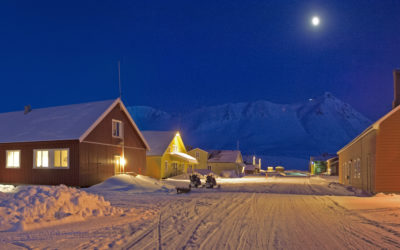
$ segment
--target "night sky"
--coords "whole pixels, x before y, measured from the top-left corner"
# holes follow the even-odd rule
[[[321,95],[327,91],[351,105],[373,120],[390,110],[393,97],[392,69],[400,67],[400,0],[326,1],[302,1],[278,0],[274,1],[228,0],[195,1],[148,0],[136,1],[1,1],[0,6],[0,75],[1,85],[0,112],[23,110],[24,105],[31,104],[32,108],[118,98],[117,60],[121,60],[123,99],[127,105],[147,105],[168,111],[188,111],[198,107],[234,102],[265,100],[280,103],[296,103]],[[322,18],[320,27],[311,27],[310,20],[314,14]]]

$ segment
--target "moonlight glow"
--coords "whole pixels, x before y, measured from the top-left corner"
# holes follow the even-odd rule
[[[320,20],[319,17],[315,16],[314,16],[311,21],[312,25],[314,26],[318,26],[320,24]]]

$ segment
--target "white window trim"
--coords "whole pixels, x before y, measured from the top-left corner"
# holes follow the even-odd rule
[[[6,150],[6,168],[11,169],[20,169],[21,167],[21,150]],[[19,152],[19,166],[8,166],[8,152]]]
[[[54,169],[65,170],[70,168],[70,149],[68,148],[54,148],[52,149],[34,149],[33,152],[33,169],[41,169],[39,170]],[[68,162],[67,167],[55,167],[54,164],[54,151],[56,150],[67,150],[68,154]],[[39,151],[48,151],[49,162],[48,167],[37,167],[36,164],[36,152]]]
[[[123,138],[124,132],[123,122],[119,120],[113,119],[112,120],[112,124],[111,128],[112,128],[111,134],[112,132],[112,137],[115,138]],[[119,136],[115,136],[113,132],[114,132],[113,130],[113,126],[114,122],[119,123],[120,123],[120,134]]]

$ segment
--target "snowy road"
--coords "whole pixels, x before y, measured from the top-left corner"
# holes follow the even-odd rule
[[[161,212],[157,222],[142,231],[134,233],[123,248],[144,249],[269,249],[362,249],[383,248],[387,249],[400,248],[400,236],[399,232],[360,215],[341,206],[331,197],[315,196],[266,194],[250,194],[224,194],[222,198],[219,194],[210,194],[205,197],[188,197],[182,198],[168,204]]]
[[[179,196],[163,205],[158,217],[153,223],[139,231],[129,232],[129,237],[125,238],[126,243],[122,248],[143,249],[345,249],[389,249],[400,248],[400,233],[399,208],[394,208],[392,212],[396,213],[395,220],[387,224],[365,217],[362,212],[345,208],[339,202],[343,197],[317,195],[313,193],[319,193],[322,187],[318,184],[313,185],[305,178],[293,180],[303,182],[303,188],[297,188],[282,189],[285,185],[276,184],[269,189],[259,184],[250,185],[245,188],[246,192],[233,192],[233,190],[238,191],[236,186],[227,187],[231,192],[202,192]],[[275,194],[280,191],[290,192],[295,191],[296,195],[289,194]],[[269,193],[261,193],[267,189]],[[252,187],[254,192],[249,192]],[[352,199],[364,199],[352,197]]]
[[[220,180],[222,188],[217,190],[199,189],[183,195],[160,193],[134,193],[114,191],[100,193],[115,206],[134,209],[141,212],[132,216],[103,218],[25,232],[0,232],[0,249],[107,249],[111,248],[118,249],[400,249],[400,196],[356,197],[354,191],[333,182],[329,179],[288,177],[290,178],[245,178]],[[168,180],[176,185],[186,185],[185,181]]]

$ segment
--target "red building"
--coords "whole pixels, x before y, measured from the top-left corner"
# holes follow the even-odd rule
[[[37,184],[52,185],[63,184],[73,186],[89,186],[100,182],[111,176],[120,173],[145,173],[146,163],[146,151],[150,148],[121,100],[112,100],[53,107],[30,110],[27,106],[24,111],[4,113],[0,114],[0,182],[15,184]]]

